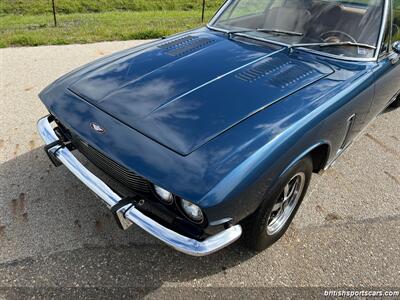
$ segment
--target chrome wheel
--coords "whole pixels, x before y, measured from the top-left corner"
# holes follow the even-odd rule
[[[273,235],[280,231],[285,225],[291,216],[302,194],[305,185],[306,177],[305,173],[301,172],[293,176],[291,180],[287,184],[284,189],[277,202],[272,209],[267,224],[267,235]]]

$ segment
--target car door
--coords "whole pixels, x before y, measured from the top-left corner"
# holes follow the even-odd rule
[[[400,55],[394,51],[392,46],[395,41],[400,41],[400,0],[391,0],[391,8],[389,13],[388,11],[388,21],[386,25],[385,38],[382,44],[380,56],[379,56],[376,74],[375,97],[371,109],[371,117],[375,116],[385,109],[394,98],[400,92]]]

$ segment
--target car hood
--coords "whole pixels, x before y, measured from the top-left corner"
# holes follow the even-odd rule
[[[302,60],[292,57],[288,50],[279,46],[258,45],[240,38],[233,40],[219,34],[204,31],[189,33],[179,37],[171,38],[138,52],[132,53],[87,72],[76,81],[69,85],[69,90],[125,124],[181,155],[187,155],[217,136],[245,119],[307,86],[331,74],[333,70],[325,64],[313,61]]]

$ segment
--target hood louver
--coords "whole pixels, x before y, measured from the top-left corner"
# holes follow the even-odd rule
[[[314,69],[308,67],[308,64],[290,61],[279,63],[279,61],[272,61],[269,59],[259,63],[235,75],[236,78],[242,81],[252,83],[269,75],[273,75],[266,78],[265,84],[281,88],[286,88],[297,83],[305,83],[316,76],[320,76],[322,73]]]
[[[192,36],[188,35],[190,36],[185,36],[185,37],[174,40],[158,46],[158,48],[165,49],[171,49],[178,46],[181,46],[195,39],[197,39],[197,37]]]
[[[320,75],[320,73],[316,71],[311,69],[307,70],[302,68],[299,66],[291,66],[285,70],[278,76],[271,78],[267,80],[270,85],[276,86],[280,88],[286,88],[292,85],[307,79],[308,78]]]
[[[262,62],[261,62],[242,72],[238,73],[235,77],[243,81],[252,82],[262,78],[268,75],[268,74],[275,73],[289,65],[290,65],[290,61],[282,64],[278,64],[272,60],[268,59]]]
[[[186,55],[192,52],[194,52],[214,42],[214,40],[206,38],[202,38],[190,36],[185,36],[187,37],[180,38],[176,40],[163,44],[157,47],[166,50],[166,54],[174,57]]]

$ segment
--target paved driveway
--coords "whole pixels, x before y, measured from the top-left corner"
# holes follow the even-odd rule
[[[369,129],[332,168],[322,176],[313,176],[311,189],[292,225],[284,238],[271,248],[259,254],[251,253],[237,244],[209,257],[193,258],[175,252],[137,228],[124,232],[118,229],[107,209],[77,180],[64,167],[53,168],[41,148],[42,143],[35,129],[36,120],[47,113],[36,96],[41,89],[61,75],[91,60],[140,43],[132,41],[82,45],[5,49],[0,49],[1,64],[0,125],[0,287],[5,295],[29,295],[34,292],[49,294],[61,287],[78,295],[96,293],[106,295],[112,292],[126,292],[128,288],[140,288],[136,293],[157,297],[175,293],[190,296],[194,293],[199,296],[221,292],[232,297],[238,296],[239,290],[223,289],[227,287],[247,287],[239,292],[254,296],[266,291],[270,294],[275,291],[292,293],[308,291],[285,289],[289,287],[313,287],[400,288],[400,110],[389,111],[380,116]],[[25,289],[6,289],[10,287],[29,287]]]

